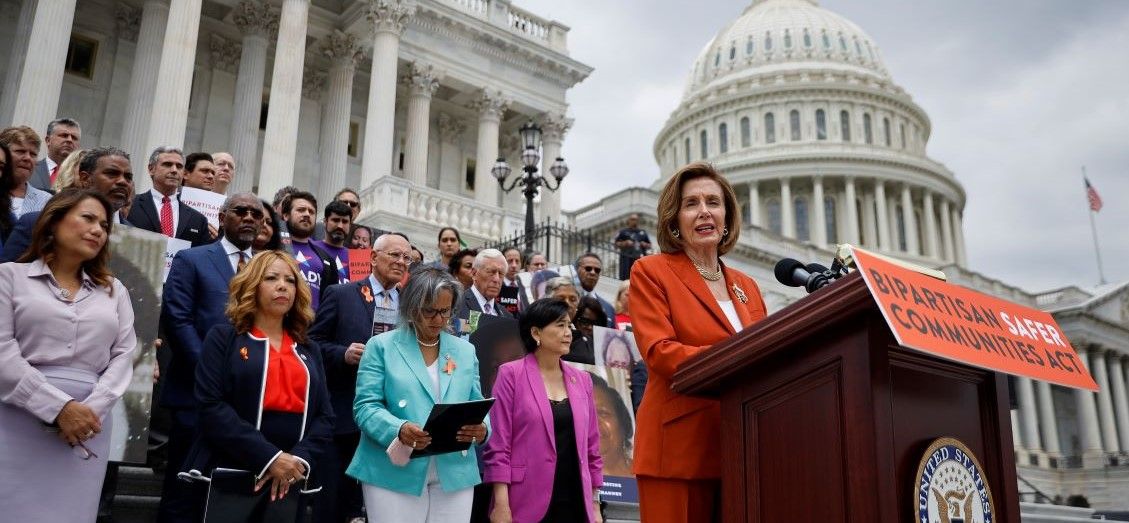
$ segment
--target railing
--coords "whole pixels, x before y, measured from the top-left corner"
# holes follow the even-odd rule
[[[1021,476],[1017,475],[1017,478],[1021,484],[1021,486],[1025,486],[1031,490],[1027,491],[1020,490],[1019,494],[1020,498],[1020,501],[1031,501],[1037,503],[1045,503],[1054,504],[1055,500],[1043,492],[1033,484]],[[1032,499],[1028,499],[1024,496],[1032,496]]]
[[[499,238],[523,227],[523,218],[520,214],[428,187],[421,187],[400,178],[385,175],[363,191],[361,195],[363,213],[361,219],[371,213],[387,213],[421,223],[439,227],[449,226],[458,228],[462,234],[480,238]]]
[[[565,226],[549,222],[545,222],[535,227],[532,236],[534,250],[545,255],[551,266],[570,265],[581,255],[590,252],[600,256],[603,266],[602,276],[619,280],[619,268],[622,261],[620,251],[607,236],[594,234],[591,230]],[[523,231],[495,242],[488,242],[482,247],[501,249],[516,246],[524,251],[526,244],[526,236]]]
[[[545,41],[549,41],[549,32],[550,22],[529,12],[510,5],[508,16],[508,24],[511,30],[533,39]]]
[[[485,18],[488,16],[490,4],[489,0],[445,0],[449,3],[471,14],[481,18]]]

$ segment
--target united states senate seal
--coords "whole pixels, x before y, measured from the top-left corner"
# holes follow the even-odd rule
[[[967,446],[957,439],[944,437],[934,440],[924,453],[914,478],[916,491],[914,514],[918,523],[990,523],[994,521],[995,508],[990,487],[979,461]]]

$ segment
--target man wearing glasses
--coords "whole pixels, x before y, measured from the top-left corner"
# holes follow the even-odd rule
[[[597,294],[596,287],[598,283],[603,269],[601,259],[595,253],[589,252],[580,256],[576,262],[577,276],[580,285],[582,297],[587,296],[591,296],[597,299],[609,320],[607,327],[611,328],[615,328],[614,323],[615,312],[613,306],[606,300]]]
[[[222,237],[218,242],[180,251],[174,257],[162,292],[161,330],[165,335],[165,342],[171,350],[172,360],[167,370],[161,369],[165,379],[160,398],[162,406],[171,410],[173,419],[168,442],[168,461],[158,521],[198,521],[201,508],[188,483],[176,479],[196,434],[196,411],[198,406],[194,394],[196,366],[202,352],[204,339],[213,325],[228,323],[223,310],[227,306],[229,281],[252,257],[251,244],[258,234],[265,212],[258,198],[252,193],[240,193],[227,198],[218,214]]]
[[[321,304],[309,334],[321,347],[332,407],[338,414],[335,420],[334,449],[315,470],[324,491],[316,497],[313,522],[341,522],[364,516],[361,490],[358,481],[343,474],[359,444],[360,434],[352,415],[358,366],[366,343],[372,336],[395,328],[399,303],[399,283],[407,271],[411,250],[409,242],[399,235],[387,234],[377,238],[373,247],[370,277],[364,280],[328,287],[323,291]]]
[[[505,307],[497,301],[507,270],[507,262],[505,256],[496,249],[484,249],[475,256],[472,268],[473,272],[473,283],[468,291],[464,293],[462,301],[459,305],[456,316],[461,319],[469,319],[471,324],[478,324],[472,317],[472,312],[486,315],[507,318],[514,317]]]

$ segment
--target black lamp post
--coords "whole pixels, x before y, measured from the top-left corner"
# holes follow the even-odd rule
[[[533,251],[534,216],[533,201],[542,186],[551,191],[558,190],[563,179],[570,172],[562,157],[558,157],[549,169],[549,172],[555,180],[555,185],[549,179],[539,174],[537,166],[541,159],[541,142],[542,130],[538,125],[531,121],[522,126],[519,131],[524,149],[521,154],[522,170],[525,174],[511,180],[507,188],[506,179],[513,171],[503,157],[499,157],[491,171],[504,192],[508,193],[520,185],[526,200],[525,233],[525,252]]]

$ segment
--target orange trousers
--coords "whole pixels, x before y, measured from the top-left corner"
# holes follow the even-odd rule
[[[721,499],[721,482],[717,479],[695,480],[672,479],[643,476],[636,476],[639,495],[641,523],[712,523],[721,521],[720,503]]]

